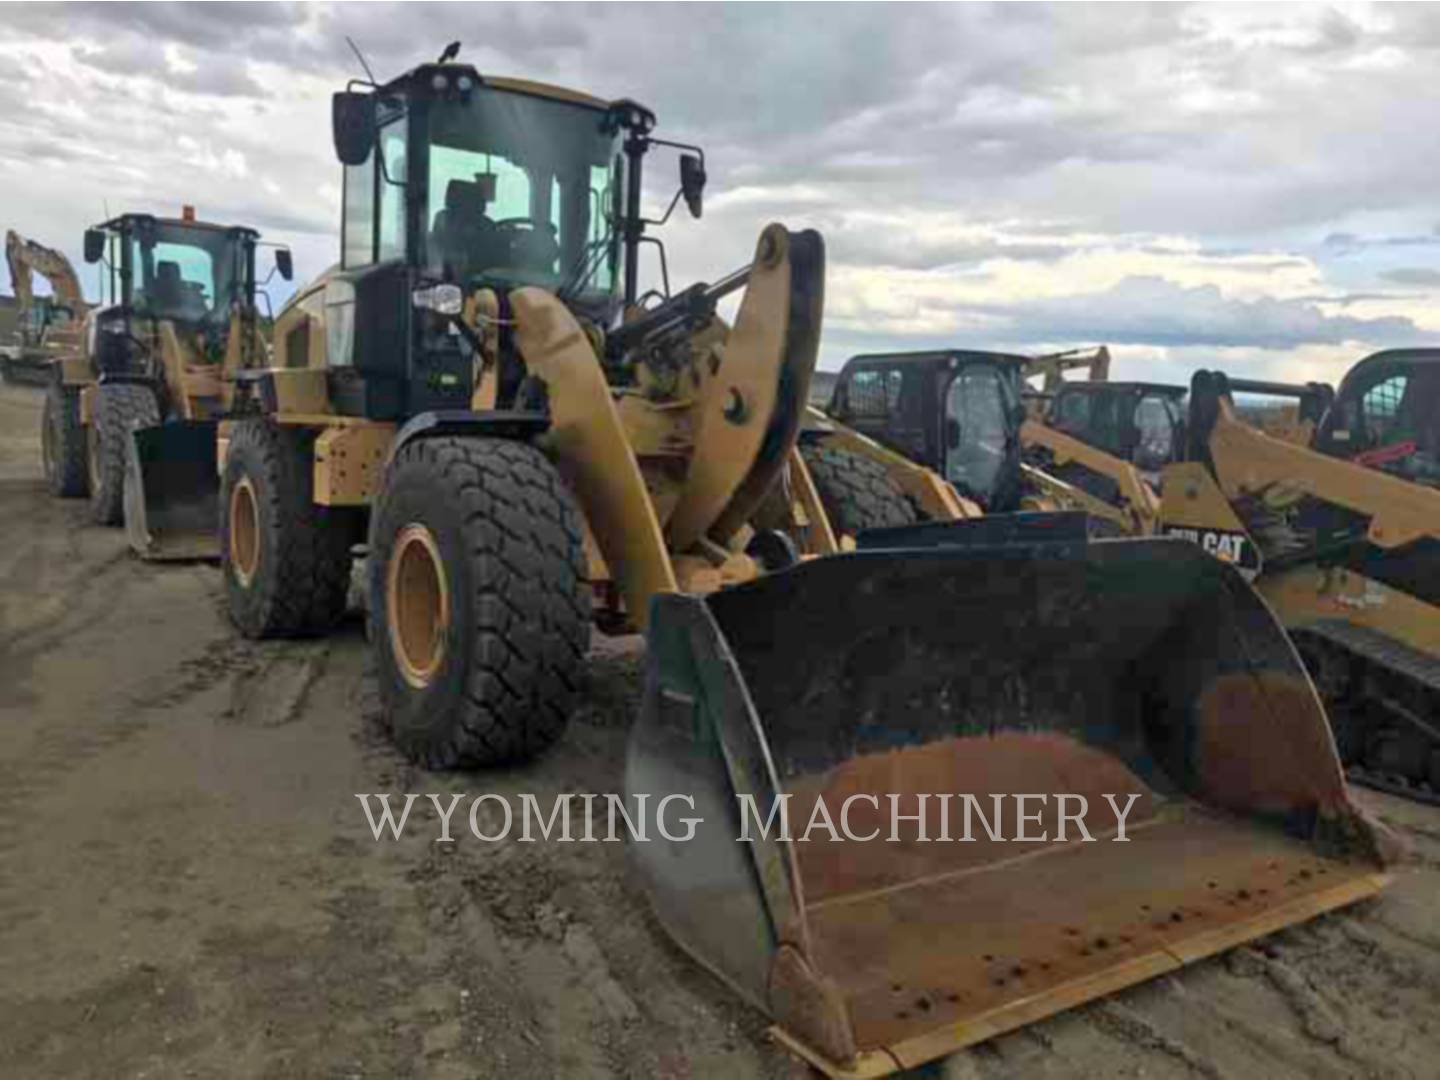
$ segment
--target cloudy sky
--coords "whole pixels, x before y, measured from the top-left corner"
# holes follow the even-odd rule
[[[188,201],[207,219],[250,223],[293,247],[302,279],[335,260],[340,176],[330,148],[328,95],[359,69],[343,38],[353,36],[381,79],[435,56],[452,39],[482,72],[524,76],[646,102],[660,115],[661,134],[706,146],[710,179],[704,220],[677,217],[665,231],[675,279],[714,278],[747,260],[759,227],[772,219],[825,233],[829,260],[823,366],[835,367],[856,350],[945,344],[1026,349],[1110,342],[1121,376],[1182,379],[1202,364],[1276,378],[1334,378],[1368,350],[1437,338],[1440,323],[1440,7],[1429,5],[1063,5],[851,6],[287,4],[5,5],[0,15],[0,223],[78,256],[82,227],[122,208],[174,213]],[[657,200],[673,179],[670,162],[651,172]]]

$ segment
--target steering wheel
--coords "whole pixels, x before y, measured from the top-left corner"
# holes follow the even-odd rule
[[[534,218],[521,216],[502,219],[495,221],[496,228],[509,232],[538,231],[540,225]]]

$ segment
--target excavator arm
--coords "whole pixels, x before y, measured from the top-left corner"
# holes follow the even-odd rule
[[[38,274],[49,282],[56,303],[68,307],[75,315],[83,305],[83,295],[77,275],[70,261],[60,252],[23,238],[13,230],[6,230],[6,255],[12,280],[12,286],[19,305],[22,318],[33,302],[33,275]]]

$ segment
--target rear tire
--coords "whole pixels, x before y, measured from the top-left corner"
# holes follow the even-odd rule
[[[358,511],[317,506],[313,501],[313,431],[276,425],[254,417],[237,424],[230,439],[220,492],[220,544],[222,569],[231,619],[245,636],[255,638],[317,635],[331,629],[345,614],[353,544],[359,538]]]
[[[160,424],[160,410],[155,394],[148,386],[132,383],[99,384],[96,389],[94,414],[88,430],[88,484],[93,518],[97,524],[113,526],[122,524],[127,448],[131,430]]]
[[[920,520],[916,510],[882,465],[871,459],[839,447],[828,447],[821,443],[802,444],[801,452],[835,534],[854,536],[867,529],[913,524]]]
[[[530,759],[559,739],[574,705],[590,633],[590,595],[586,581],[581,518],[557,471],[544,455],[527,444],[496,438],[436,437],[410,442],[395,455],[371,518],[368,569],[368,625],[382,698],[394,741],[411,758],[433,769],[493,765]]]
[[[56,379],[47,386],[42,423],[42,459],[47,483],[52,493],[59,497],[84,497],[88,492],[86,431],[80,420],[79,389],[66,386]]]

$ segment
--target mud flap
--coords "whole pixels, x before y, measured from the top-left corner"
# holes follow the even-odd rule
[[[1235,570],[1180,539],[1087,540],[1067,522],[1032,522],[1001,537],[982,518],[978,531],[957,524],[956,544],[935,546],[933,530],[915,545],[823,558],[711,596],[658,595],[652,608],[644,705],[628,751],[626,794],[647,796],[649,840],[631,847],[659,921],[684,948],[775,1019],[780,1040],[829,1075],[874,1076],[913,1066],[1377,891],[1390,841],[1351,805],[1324,713],[1294,651],[1268,609]],[[694,810],[661,810],[668,794],[690,795]]]
[[[126,533],[132,548],[144,558],[157,561],[210,560],[219,559],[218,520],[217,425],[212,421],[170,422],[133,431],[127,450],[124,510]]]

